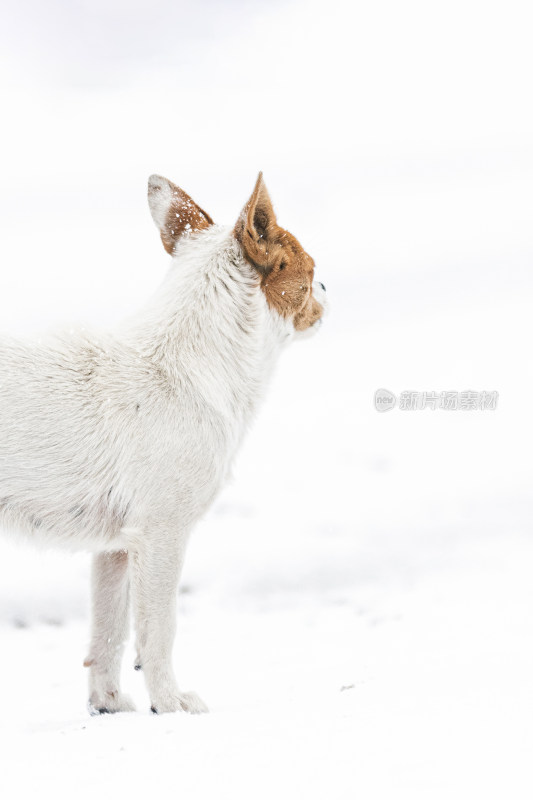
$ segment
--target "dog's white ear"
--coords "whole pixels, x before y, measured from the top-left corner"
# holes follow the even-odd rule
[[[181,189],[166,178],[153,174],[148,180],[148,201],[152,217],[160,232],[162,242],[167,252],[172,255],[177,241],[180,237],[206,228],[213,224],[211,217],[202,209]]]
[[[262,171],[260,172],[250,199],[244,207],[234,229],[234,235],[241,246],[246,259],[262,273],[267,273],[274,261],[274,255],[278,249],[273,246],[279,229],[271,201],[263,179]]]

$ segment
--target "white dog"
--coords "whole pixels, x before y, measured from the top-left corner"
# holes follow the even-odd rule
[[[279,227],[261,174],[234,228],[220,227],[179,188],[162,177],[151,176],[148,189],[149,205],[165,248],[173,256],[171,268],[159,292],[142,312],[113,332],[92,335],[82,330],[34,343],[2,337],[0,341],[0,523],[35,540],[94,551],[92,639],[85,665],[90,668],[89,706],[92,713],[134,710],[133,703],[120,689],[121,659],[129,625],[129,597],[131,584],[139,667],[143,669],[153,712],[208,710],[197,694],[179,690],[172,667],[177,585],[191,528],[208,507],[222,485],[280,351],[290,339],[316,329],[324,311],[324,286],[313,282],[314,262],[291,234]]]

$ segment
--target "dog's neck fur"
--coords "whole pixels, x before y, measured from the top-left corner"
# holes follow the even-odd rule
[[[124,334],[132,346],[164,371],[171,385],[193,387],[207,405],[229,421],[245,422],[260,399],[279,352],[292,336],[292,326],[268,307],[255,270],[244,259],[241,249],[230,228],[212,225],[206,230],[185,238],[178,243],[171,268],[158,292],[140,315],[124,327]]]

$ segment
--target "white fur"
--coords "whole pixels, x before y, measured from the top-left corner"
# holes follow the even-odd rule
[[[214,226],[179,242],[168,274],[158,294],[144,310],[113,333],[71,332],[37,344],[3,337],[0,341],[0,524],[33,540],[93,550],[93,626],[90,653],[90,707],[96,711],[133,710],[132,702],[119,691],[120,660],[128,631],[130,583],[132,591],[139,663],[144,671],[152,708],[159,712],[183,709],[194,712],[207,710],[198,696],[178,690],[170,660],[174,635],[176,590],[189,532],[220,489],[240,442],[258,404],[281,347],[294,336],[293,324],[269,308],[252,267],[247,264],[230,229]]]

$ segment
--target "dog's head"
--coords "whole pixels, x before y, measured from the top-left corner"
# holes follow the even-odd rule
[[[314,280],[314,261],[293,235],[278,225],[271,201],[261,172],[251,196],[243,209],[233,230],[233,234],[241,249],[244,258],[251,266],[257,275],[258,285],[263,293],[270,309],[292,323],[296,332],[310,331],[317,328],[325,309],[325,286]],[[196,204],[183,190],[164,178],[154,175],[148,181],[148,199],[152,216],[159,230],[163,244],[168,253],[173,254],[176,244],[182,236],[204,230],[213,224],[211,217]]]

